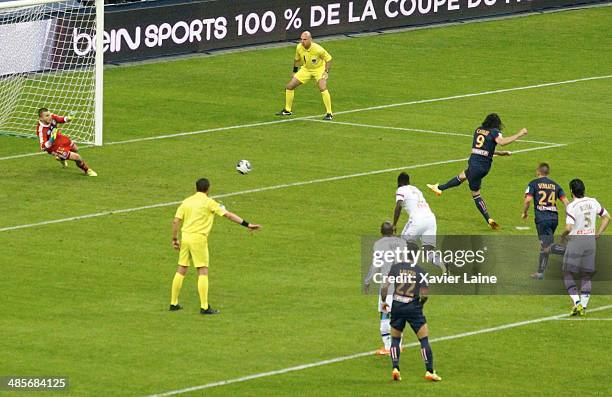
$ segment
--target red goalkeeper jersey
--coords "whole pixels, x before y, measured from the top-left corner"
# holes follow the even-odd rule
[[[61,124],[66,122],[65,117],[52,114],[52,120],[50,124],[46,124],[39,120],[37,127],[37,135],[39,139],[41,150],[45,150],[49,152],[53,152],[58,148],[72,145],[71,140],[66,136],[62,135],[60,131],[55,131],[58,127],[58,123]]]

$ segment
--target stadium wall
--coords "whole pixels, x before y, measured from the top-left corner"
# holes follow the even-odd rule
[[[104,47],[106,64],[217,50],[227,48],[285,41],[297,39],[301,31],[309,30],[316,36],[355,33],[450,22],[479,18],[538,11],[546,9],[607,2],[599,0],[353,0],[211,0],[205,1],[179,2],[158,1],[122,6],[107,6],[105,13]],[[94,41],[91,32],[79,31],[75,28],[73,34],[72,50],[82,56],[93,50]]]

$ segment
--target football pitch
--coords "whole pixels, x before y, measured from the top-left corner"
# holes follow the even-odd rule
[[[329,81],[335,115],[334,122],[322,122],[323,108],[319,92],[312,83],[296,89],[293,118],[274,118],[284,103],[284,86],[290,77],[294,48],[286,46],[105,69],[104,146],[80,150],[99,178],[85,178],[74,165],[64,170],[48,155],[37,155],[37,140],[0,136],[1,201],[0,238],[1,248],[0,375],[69,376],[69,396],[141,396],[160,395],[207,396],[353,396],[404,393],[429,396],[498,395],[611,396],[612,296],[593,293],[587,320],[567,320],[571,300],[566,296],[431,296],[425,308],[436,369],[444,380],[435,384],[423,381],[424,366],[409,328],[401,361],[403,382],[390,382],[391,360],[371,354],[381,345],[375,295],[362,294],[361,237],[377,235],[381,221],[392,218],[397,174],[404,169],[424,193],[437,218],[440,235],[534,235],[533,212],[527,221],[520,218],[524,192],[540,161],[551,163],[551,176],[567,190],[569,179],[584,179],[588,194],[612,208],[612,193],[608,190],[612,123],[612,35],[612,6],[377,35],[320,41],[335,58]],[[191,268],[182,287],[181,312],[167,312],[177,255],[171,246],[171,222],[179,202],[194,191],[194,181],[202,176],[211,179],[211,193],[230,210],[264,227],[254,234],[223,219],[217,219],[210,240],[210,302],[222,315],[200,316],[195,271]],[[474,130],[489,112],[499,112],[509,135],[526,126],[530,134],[506,148],[515,155],[496,159],[481,191],[492,215],[503,227],[498,232],[488,230],[464,185],[437,198],[426,189],[425,183],[445,182],[465,167]],[[247,158],[254,168],[248,176],[236,173],[235,164]]]

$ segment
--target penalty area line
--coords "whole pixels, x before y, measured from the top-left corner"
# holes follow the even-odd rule
[[[588,81],[608,79],[612,77],[612,75],[602,75],[545,83],[500,89],[442,97],[402,102],[390,104],[359,108],[336,112],[336,115],[360,112],[421,104],[432,103],[479,96],[518,91],[571,84]],[[213,132],[270,125],[290,122],[310,120],[321,116],[319,115],[312,115],[302,117],[290,118],[236,125],[206,129],[195,131],[161,135],[131,139],[120,141],[113,141],[105,143],[104,146],[124,144],[186,136],[196,135]],[[26,153],[28,154],[15,155],[4,157],[0,157],[0,161],[37,155],[40,153]]]
[[[263,187],[210,196],[216,199],[243,195],[248,194],[275,190],[321,183],[330,182],[397,171],[421,168],[467,161],[467,157],[465,158],[453,159],[427,163],[410,165],[383,169],[351,174],[330,177]],[[151,209],[177,205],[181,203],[181,201],[166,202],[130,208],[111,210],[88,214],[27,224],[8,226],[0,228],[0,232],[4,232],[29,228],[94,218],[117,214],[129,213]],[[556,144],[513,151],[513,154],[560,147],[566,144]]]
[[[165,397],[177,395],[200,390],[208,389],[231,384],[245,382],[251,380],[283,374],[322,366],[351,360],[359,358],[373,355],[376,351],[370,351],[344,356],[334,358],[272,371],[264,372],[236,378],[195,386],[170,391],[158,394],[150,395],[146,397]],[[432,343],[463,338],[471,336],[497,332],[508,329],[555,320],[566,318],[569,314],[560,314],[551,316],[504,324],[497,326],[435,338],[428,339]],[[606,305],[589,310],[593,312],[606,310],[612,308],[612,305]],[[417,342],[402,345],[405,347],[414,347],[420,344]]]
[[[315,122],[337,124],[351,126],[366,128],[400,131],[415,132],[438,135],[457,136],[462,137],[473,138],[474,134],[440,131],[421,129],[402,127],[389,126],[365,124],[360,123],[337,121],[329,121],[314,119],[309,119],[306,121]],[[543,145],[562,145],[561,143],[540,141],[519,139],[515,142],[540,144]]]

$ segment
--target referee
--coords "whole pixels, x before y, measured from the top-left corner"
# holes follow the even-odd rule
[[[200,314],[218,314],[219,310],[212,309],[208,303],[208,268],[209,264],[208,237],[213,225],[214,215],[223,216],[247,228],[252,231],[259,230],[261,226],[257,224],[252,224],[233,213],[228,211],[216,201],[208,196],[210,185],[209,179],[201,178],[196,183],[197,192],[183,201],[177,210],[172,223],[172,244],[174,249],[179,250],[178,266],[172,283],[170,311],[182,310],[182,306],[178,304],[179,296],[183,281],[189,266],[193,265],[198,271],[198,289],[201,307]],[[180,227],[182,240],[178,238],[179,229]]]

